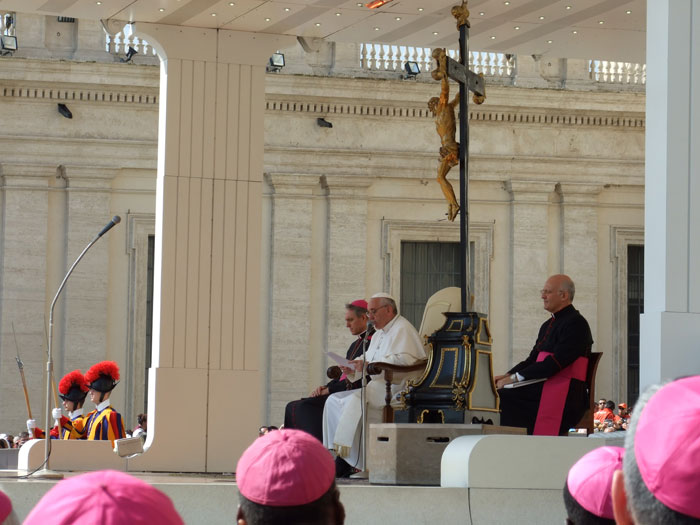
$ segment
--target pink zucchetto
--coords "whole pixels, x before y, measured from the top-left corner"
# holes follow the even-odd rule
[[[0,523],[3,523],[6,519],[11,514],[12,510],[12,504],[10,499],[4,492],[0,491]]]
[[[661,387],[649,400],[643,408],[638,420],[634,437],[634,455],[640,474],[649,491],[662,503],[671,509],[691,517],[700,518],[700,476],[698,472],[700,468],[700,376],[692,376],[676,380]]]
[[[62,480],[45,494],[24,521],[24,525],[65,525],[77,523],[108,525],[136,524],[161,525],[182,525],[183,521],[175,509],[169,497],[159,490],[147,483],[126,473],[109,470],[105,470],[83,474]]]
[[[368,309],[368,302],[363,299],[360,299],[353,301],[349,304],[363,309],[366,310]]]
[[[330,489],[335,479],[335,465],[331,455],[316,438],[302,431],[291,429],[282,429],[267,434],[255,440],[239,459],[236,471],[236,479],[240,494],[252,502],[272,507],[305,505],[318,499]]]
[[[624,449],[620,447],[605,446],[597,448],[581,457],[570,469],[567,478],[567,486],[570,494],[585,510],[601,518],[614,519],[611,493],[612,481],[614,472],[622,469],[622,462],[624,454]]]

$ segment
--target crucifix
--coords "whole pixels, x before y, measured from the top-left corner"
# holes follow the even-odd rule
[[[471,305],[467,301],[471,296],[471,284],[469,278],[469,242],[468,185],[469,134],[468,95],[470,90],[474,93],[473,102],[479,105],[485,101],[485,89],[483,77],[471,71],[468,64],[469,12],[467,8],[467,0],[463,0],[461,5],[452,7],[451,13],[456,18],[459,35],[460,60],[458,62],[447,56],[445,49],[435,49],[432,55],[438,66],[431,74],[435,80],[440,80],[442,85],[441,96],[430,99],[428,106],[435,115],[436,126],[442,142],[440,150],[441,161],[438,170],[438,180],[448,203],[448,220],[453,221],[459,211],[460,223],[460,267],[461,311],[466,313]],[[460,167],[459,190],[459,204],[457,203],[452,186],[446,178],[450,169],[458,163]],[[449,99],[449,79],[455,80],[460,86],[460,92],[451,103]],[[455,140],[456,124],[454,110],[459,102],[459,144]]]

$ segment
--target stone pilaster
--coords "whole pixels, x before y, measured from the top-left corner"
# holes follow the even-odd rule
[[[562,259],[559,272],[569,275],[576,285],[574,304],[588,321],[595,341],[597,332],[598,266],[598,196],[603,187],[599,185],[568,183],[558,185],[561,201],[562,224],[561,233]]]
[[[553,183],[512,180],[508,182],[506,187],[512,196],[510,229],[511,247],[511,293],[510,304],[511,320],[510,347],[512,355],[509,366],[523,359],[530,351],[540,325],[547,318],[543,310],[539,292],[550,272],[548,257],[551,232],[550,231],[551,200],[555,187]]]
[[[371,292],[366,290],[366,275],[367,201],[367,189],[372,184],[372,180],[354,177],[326,176],[324,180],[328,191],[329,212],[328,221],[328,348],[338,353],[344,353],[348,345],[348,332],[344,319],[344,305],[353,300],[367,297]]]
[[[267,175],[267,179],[274,191],[272,198],[272,243],[270,263],[272,267],[272,290],[270,324],[271,336],[269,354],[268,382],[271,394],[267,404],[270,422],[282,422],[286,402],[308,395],[311,347],[310,342],[311,321],[309,313],[312,306],[312,251],[313,193],[319,186],[319,178],[314,176],[285,175]]]
[[[43,311],[47,299],[46,272],[47,219],[49,180],[56,175],[56,167],[2,164],[1,206],[2,236],[0,248],[0,321],[1,325],[0,364],[0,420],[8,432],[16,432],[26,428],[27,410],[16,410],[25,404],[18,368],[15,359],[18,347],[24,366],[33,418],[43,427],[45,410],[45,377],[46,361],[44,329],[44,319],[35,313]]]

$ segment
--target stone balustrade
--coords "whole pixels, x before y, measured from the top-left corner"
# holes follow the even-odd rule
[[[646,82],[646,65],[597,59],[555,59],[536,56],[523,56],[470,50],[469,63],[472,70],[485,76],[488,84],[584,90],[619,90],[644,91]],[[405,78],[404,65],[409,61],[417,63],[420,74],[413,78],[419,82],[429,82],[433,80],[428,73],[433,68],[432,49],[407,45],[388,45],[376,43],[339,43],[316,39],[300,39],[294,47],[282,50],[286,57],[286,66],[277,74],[309,74],[317,76],[331,76],[361,78]],[[73,56],[62,56],[76,60],[119,61],[132,47],[137,53],[132,60],[136,64],[156,65],[159,61],[155,50],[148,42],[133,36],[127,24],[122,30],[114,34],[103,33],[103,49],[98,49],[99,39],[90,39],[96,49],[89,50],[84,47],[73,51]],[[14,54],[24,58],[46,58],[46,49],[37,48],[37,43],[23,38],[23,19],[29,29],[35,29],[41,18],[52,19],[56,18],[0,11],[0,32],[4,34],[17,33],[20,50]],[[99,34],[100,25],[98,21],[80,20],[81,30]],[[447,50],[450,57],[459,60],[458,50]],[[11,15],[16,25],[7,27],[6,15]]]

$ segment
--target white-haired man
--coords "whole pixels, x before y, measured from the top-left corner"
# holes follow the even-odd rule
[[[417,331],[409,321],[398,314],[395,300],[389,294],[379,293],[371,297],[368,306],[369,317],[376,329],[365,358],[367,363],[382,362],[400,365],[411,365],[427,357]],[[336,465],[336,475],[340,477],[347,476],[356,468],[361,470],[365,469],[364,460],[360,452],[362,409],[360,390],[354,390],[331,395],[326,402],[323,417],[323,441],[326,448],[335,450],[337,454]],[[366,399],[368,406],[368,420],[380,421],[380,408],[384,405],[386,392],[384,381],[371,381],[366,388]],[[351,381],[362,375],[363,361],[359,359],[350,362],[352,368],[348,367],[343,369]],[[406,378],[402,382],[392,386],[392,394],[396,393],[404,387]]]

